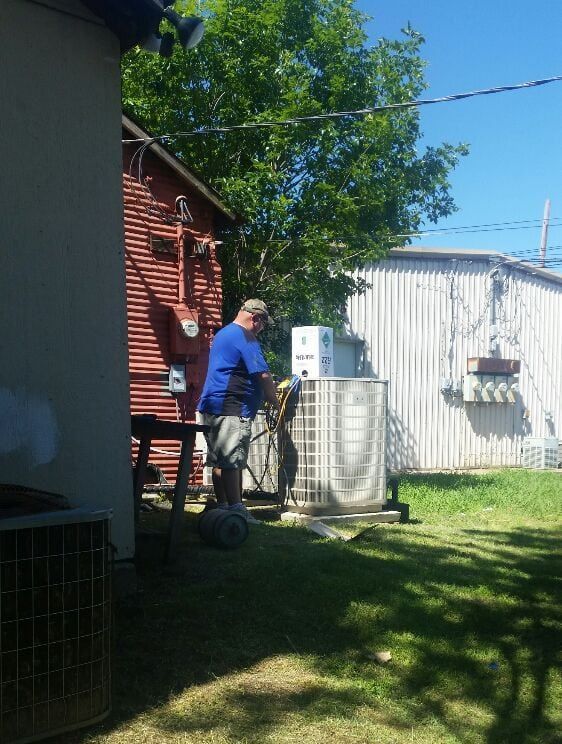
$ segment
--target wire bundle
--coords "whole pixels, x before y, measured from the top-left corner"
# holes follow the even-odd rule
[[[179,224],[184,224],[194,221],[187,208],[187,215],[185,211],[187,207],[180,203],[180,214],[169,212],[163,209],[150,188],[150,178],[143,173],[143,159],[146,152],[153,144],[154,140],[140,140],[143,142],[132,155],[129,166],[129,177],[132,190],[139,206],[142,206],[142,199],[139,198],[133,185],[135,180],[139,183],[150,203],[150,206],[144,208],[149,216],[155,216],[161,219],[165,223],[170,225]],[[136,176],[132,174],[136,168]]]
[[[265,478],[268,473],[273,477],[283,468],[283,446],[279,449],[276,442],[276,436],[284,419],[289,400],[298,392],[300,385],[300,378],[297,374],[282,381],[277,388],[277,393],[279,401],[279,409],[269,405],[264,406],[265,418],[265,430],[256,435],[252,441],[266,434],[268,438],[268,442],[263,471],[258,479],[250,469],[249,470],[256,484],[252,491],[254,493],[260,491]],[[277,460],[276,467],[271,466],[272,453],[276,454]]]
[[[266,405],[265,409],[266,419],[266,427],[270,436],[276,433],[279,426],[283,419],[288,402],[293,393],[297,392],[300,385],[300,376],[294,375],[290,378],[288,378],[278,385],[277,394],[279,401],[279,409],[272,406]]]
[[[177,137],[189,137],[218,134],[241,130],[296,125],[304,122],[319,121],[349,117],[358,117],[390,111],[461,100],[478,96],[494,94],[540,86],[562,80],[562,76],[554,76],[544,79],[524,82],[518,84],[501,86],[450,95],[429,99],[422,99],[386,104],[350,111],[343,111],[301,116],[283,120],[259,121],[213,128],[204,128],[187,132],[177,132],[160,135],[150,138],[138,138],[123,140],[124,143],[145,142],[149,144],[157,141]]]

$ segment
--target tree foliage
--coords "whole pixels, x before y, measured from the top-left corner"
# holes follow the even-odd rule
[[[244,296],[261,296],[277,312],[298,323],[336,322],[347,297],[359,288],[350,277],[350,270],[364,262],[383,256],[391,247],[408,242],[402,236],[455,211],[447,175],[467,148],[445,144],[419,151],[420,127],[417,109],[406,109],[378,114],[211,135],[169,139],[166,145],[221,192],[224,200],[244,217],[244,226],[226,232],[220,255],[224,273],[225,313],[231,311]],[[424,38],[408,26],[400,40],[381,39],[369,48],[363,26],[367,18],[355,9],[352,0],[207,0],[203,10],[187,3],[175,4],[182,12],[204,14],[206,35],[197,49],[184,53],[178,46],[169,60],[134,49],[123,62],[124,108],[150,131],[159,134],[355,109],[416,99],[424,89],[424,62],[419,54]]]

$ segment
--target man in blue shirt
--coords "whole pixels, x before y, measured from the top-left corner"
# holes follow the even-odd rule
[[[268,325],[272,324],[267,307],[263,301],[255,299],[245,301],[233,322],[226,326],[217,333],[212,343],[206,380],[197,408],[200,414],[200,422],[210,427],[205,436],[208,448],[207,465],[213,468],[213,484],[219,508],[229,508],[242,512],[249,521],[253,521],[241,502],[242,488],[242,471],[246,466],[251,434],[252,422],[263,399],[274,406],[278,405],[275,386],[257,338],[258,334]]]

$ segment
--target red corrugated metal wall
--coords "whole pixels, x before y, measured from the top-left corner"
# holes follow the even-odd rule
[[[216,260],[213,227],[216,207],[195,192],[165,163],[149,151],[144,155],[141,176],[150,178],[150,188],[161,208],[175,215],[175,200],[180,195],[186,195],[193,223],[183,228],[185,235],[210,239],[208,258],[185,258],[186,299],[199,313],[199,354],[185,358],[171,356],[169,345],[169,309],[178,303],[178,256],[151,251],[150,235],[177,241],[177,225],[169,225],[155,213],[147,194],[137,179],[138,174],[129,175],[130,159],[135,147],[124,145],[124,206],[129,358],[132,413],[150,413],[167,420],[193,421],[197,402],[206,373],[210,341],[215,330],[221,326],[221,269]],[[152,445],[162,452],[152,451],[148,460],[160,467],[171,484],[175,481],[178,459],[173,453],[179,453],[179,442],[159,442]],[[172,396],[168,391],[169,364],[187,359],[187,392]],[[194,482],[201,483],[201,456],[195,453],[193,466]],[[131,454],[136,458],[136,443]]]

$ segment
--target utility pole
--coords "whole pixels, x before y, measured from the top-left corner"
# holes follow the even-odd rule
[[[540,248],[539,265],[543,268],[545,264],[547,245],[547,240],[549,223],[550,213],[550,199],[547,199],[545,203],[542,227],[541,241]]]

